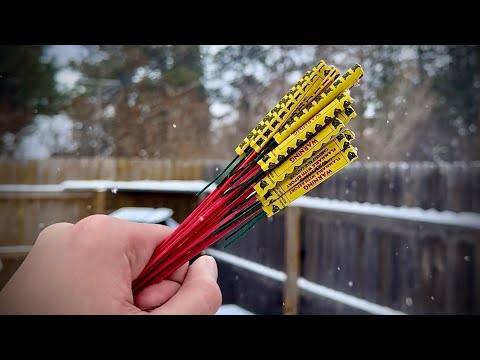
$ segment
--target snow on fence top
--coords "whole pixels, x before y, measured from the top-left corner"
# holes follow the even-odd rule
[[[370,216],[375,216],[396,219],[445,225],[476,229],[480,229],[480,214],[476,213],[463,212],[441,211],[434,209],[425,210],[420,208],[402,207],[398,207],[387,205],[364,203],[311,197],[307,196],[303,196],[294,201],[290,206],[297,206],[303,208],[331,211]]]
[[[295,201],[290,205],[306,208],[370,216],[375,216],[387,218],[444,225],[475,229],[480,229],[480,213],[441,211],[433,209],[425,210],[420,208],[398,207],[387,205],[354,202],[348,201],[303,196]],[[195,194],[206,186],[208,182],[201,180],[185,180],[153,181],[149,180],[131,181],[87,180],[69,180],[59,184],[31,185],[18,185],[14,184],[0,185],[0,192],[46,192],[110,190],[119,191],[146,191]],[[216,186],[211,185],[205,192],[211,192]]]
[[[10,193],[21,192],[62,192],[64,189],[61,184],[45,184],[37,185],[9,184],[4,185],[0,185],[0,192]]]
[[[61,183],[66,191],[91,190],[97,190],[102,189],[107,190],[116,189],[119,191],[123,190],[134,191],[156,191],[167,192],[196,193],[205,187],[208,183],[202,180],[171,180],[157,181],[149,180],[127,181],[90,180],[71,180]],[[211,191],[215,186],[211,186],[207,191]]]
[[[97,191],[101,190],[132,191],[153,191],[162,192],[185,193],[190,193],[195,194],[206,186],[208,182],[201,180],[191,180],[185,181],[179,180],[151,181],[153,180],[125,181],[95,180],[68,180],[58,184],[26,185],[9,184],[7,185],[0,185],[0,192],[51,192],[74,191]],[[212,185],[205,191],[210,193],[216,186]]]

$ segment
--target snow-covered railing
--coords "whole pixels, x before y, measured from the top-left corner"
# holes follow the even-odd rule
[[[332,199],[316,198],[307,196],[303,196],[292,203],[291,206],[295,206],[306,209],[312,209],[360,215],[380,217],[410,221],[452,226],[475,229],[480,229],[480,213],[463,212],[441,211],[430,209],[427,210],[419,208],[397,207],[386,205],[343,201]]]
[[[205,186],[208,182],[201,180],[171,180],[157,181],[149,180],[127,181],[93,180],[68,180],[58,184],[49,184],[35,185],[25,184],[12,184],[0,185],[0,192],[52,192],[75,191],[132,191],[182,193],[188,193],[195,194]],[[214,187],[213,185],[206,191],[211,191]]]
[[[405,313],[388,307],[373,303],[363,299],[329,288],[300,277],[297,281],[297,286],[301,289],[316,295],[348,306],[367,313],[377,315],[405,315]],[[224,262],[236,267],[250,271],[267,278],[282,282],[286,282],[287,276],[286,272],[279,271],[225,252],[213,249],[209,249],[205,252],[219,261]]]

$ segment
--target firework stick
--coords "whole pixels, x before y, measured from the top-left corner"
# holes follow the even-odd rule
[[[214,204],[218,202],[223,194],[231,185],[234,181],[236,177],[231,177],[225,182],[211,193],[207,197],[180,225],[177,229],[155,249],[149,261],[140,275],[134,280],[137,282],[147,275],[155,265],[157,261],[169,251],[177,245],[178,239],[189,235],[193,228],[198,231],[209,222],[202,222],[199,224],[200,213],[207,211],[208,217],[212,210],[208,213],[208,209],[215,208]]]
[[[275,140],[279,143],[284,140],[279,137],[278,132],[282,133],[285,129],[285,123],[291,124],[295,118],[299,118],[305,114],[311,109],[313,105],[318,104],[316,102],[334,81],[340,76],[340,72],[333,65],[318,89],[309,97],[307,102],[301,107],[296,109],[283,124],[279,127],[277,132],[274,134]]]
[[[275,188],[278,184],[284,180],[291,182],[295,181],[294,184],[309,174],[312,169],[317,169],[323,164],[340,151],[345,150],[350,146],[351,136],[346,137],[343,133],[337,135],[334,139],[325,144],[319,141],[315,137],[308,142],[315,142],[318,144],[311,147],[307,154],[303,157],[294,159],[290,158],[275,169],[270,172],[255,185],[254,189],[259,196],[263,196],[271,189]],[[348,129],[343,132],[351,133]],[[307,142],[304,146],[309,147]]]
[[[274,117],[274,113],[278,111],[281,107],[281,104],[286,102],[295,96],[296,93],[309,78],[316,72],[321,76],[320,70],[327,68],[329,68],[322,59],[312,70],[307,71],[290,90],[279,102],[260,122],[247,136],[240,144],[235,150],[236,154],[243,155],[245,151],[250,145],[253,139],[257,136],[258,132],[264,129],[266,125],[270,123]]]
[[[222,189],[223,191],[216,192],[215,197],[210,203],[210,206],[202,214],[202,216],[198,216],[199,214],[188,224],[183,228],[181,233],[179,232],[175,234],[176,238],[171,237],[157,248],[154,254],[139,278],[143,277],[146,272],[148,272],[151,267],[169,251],[178,244],[177,239],[183,236],[185,239],[185,234],[187,234],[187,239],[191,232],[195,233],[201,231],[211,223],[228,211],[229,206],[221,206],[227,204],[233,207],[243,200],[248,194],[236,192],[224,197],[223,196],[226,190],[230,187],[232,180],[229,180]],[[240,181],[244,181],[250,177],[257,170],[254,168],[237,180]]]
[[[161,252],[156,257],[152,262],[152,267],[142,278],[138,278],[135,282],[136,287],[138,283],[143,283],[153,276],[152,274],[156,272],[159,264],[165,259],[167,259],[175,253],[185,244],[192,240],[195,241],[201,234],[208,233],[222,220],[224,216],[228,216],[229,210],[238,207],[236,213],[245,207],[241,203],[251,194],[248,192],[244,192],[239,194],[237,193],[227,196],[221,201],[211,207],[195,220],[198,222],[189,225],[182,237],[175,242],[170,244],[167,248],[163,248]]]
[[[329,162],[337,156],[338,156],[340,152],[349,152],[352,148],[350,142],[343,140],[343,147],[339,147],[335,142],[331,142],[332,149],[326,153],[320,158],[313,162],[308,164],[309,166],[305,167],[304,170],[299,173],[291,179],[285,179],[277,184],[274,188],[265,193],[262,200],[265,204],[269,204],[273,202],[302,181],[317,171],[324,171],[335,164]]]
[[[258,131],[254,139],[250,143],[250,145],[258,154],[278,130],[290,117],[294,112],[300,110],[299,105],[307,106],[310,101],[313,100],[313,95],[321,90],[321,87],[323,80],[318,72],[309,78],[301,88],[297,90],[297,92],[293,98],[286,102],[281,104],[281,107],[277,108],[273,112],[273,117],[270,124],[268,124],[265,129]]]
[[[234,208],[232,204],[237,204],[252,195],[245,192],[245,188],[240,188],[224,198],[225,192],[237,187],[232,185],[240,182],[241,184],[245,182],[249,175],[255,174],[255,172],[249,171],[250,167],[247,161],[240,166],[236,166],[236,168],[243,168],[241,171],[236,173],[234,177],[230,178],[232,171],[227,176],[227,181],[221,181],[225,182],[225,186],[220,189],[218,188],[206,198],[213,201],[205,201],[202,207],[199,206],[194,212],[195,218],[209,212],[209,207],[216,207],[217,213],[213,213],[211,219],[215,218],[217,220],[209,222],[218,225],[218,221],[222,221],[221,223],[226,224],[222,220],[227,220],[232,218],[230,210]],[[195,221],[191,219],[192,221],[182,227],[182,231],[176,233],[178,239],[172,244],[175,253],[182,253],[188,258],[176,264],[176,260],[170,260],[168,267],[172,266],[172,272],[185,261],[192,256],[192,251],[187,251],[185,254],[185,249],[190,246],[202,246],[205,244],[198,244],[196,241],[201,237],[208,236],[208,227],[200,229],[200,226],[195,226]],[[283,102],[280,106],[276,108],[277,113],[283,114],[285,117],[284,111],[289,110],[293,108],[292,115],[297,115],[299,110],[304,113],[307,106],[310,110],[314,106],[318,105],[316,101],[306,105],[310,100],[309,94],[303,94],[299,91],[289,93],[300,100],[296,103],[291,102],[289,103]],[[260,128],[254,131],[250,138],[258,137],[257,132],[265,132],[265,130]],[[235,212],[235,216],[247,206],[244,204],[240,204],[237,210],[240,209],[239,211]],[[159,268],[165,269],[166,263],[164,262],[162,266],[154,268],[157,275]],[[213,240],[212,244],[221,237],[210,237],[209,240]],[[253,147],[246,146],[245,150],[251,151]],[[189,236],[188,230],[192,230],[194,234]],[[225,229],[226,232],[234,229],[234,225],[232,228]],[[321,83],[320,86],[316,88],[317,93],[321,87]],[[215,199],[221,203],[217,205]],[[172,256],[172,252],[170,252],[168,256]],[[220,211],[221,216],[217,215]],[[265,121],[267,122],[273,120],[273,119]],[[268,127],[266,131],[271,130]],[[261,145],[266,146],[266,143]],[[238,197],[242,194],[241,198]],[[245,153],[238,155],[244,155]],[[251,187],[249,191],[252,191]],[[261,214],[265,214],[263,211]]]
[[[315,88],[311,88],[309,92],[306,97],[302,99],[295,109],[289,116],[290,119],[296,116],[300,116],[305,110],[308,105],[331,85],[336,78],[340,76],[340,72],[333,65],[329,70],[325,70],[324,73],[325,77],[318,87],[317,85]]]
[[[313,134],[317,133],[315,128],[318,127],[319,131],[317,135],[319,135],[319,139],[323,144],[327,143],[345,127],[342,121],[337,118],[333,118],[330,123],[326,124],[324,123],[324,119],[319,118],[317,124],[314,123],[299,135],[295,137],[290,137],[284,142],[284,146],[275,148],[271,153],[268,162],[268,168],[272,169],[284,161],[288,158],[292,162],[299,158],[304,156],[306,152],[310,149],[304,146],[301,146],[306,143],[312,145],[316,145],[315,141],[311,143],[307,142],[308,133]]]
[[[273,149],[259,160],[258,163],[264,171],[275,168],[278,164],[284,160],[287,156],[291,154],[307,140],[320,131],[326,126],[334,121],[344,109],[342,104],[339,100],[335,100],[324,109],[318,113],[293,132]],[[353,102],[352,98],[348,96],[349,102]],[[354,110],[352,109],[349,113]]]
[[[289,205],[293,201],[306,193],[336,173],[344,167],[357,159],[357,154],[355,149],[351,148],[348,152],[340,152],[333,158],[321,169],[315,172],[290,189],[284,192],[280,197],[270,204],[266,205],[263,205],[262,209],[266,212],[268,217],[272,216],[282,209]]]
[[[175,260],[165,267],[162,267],[158,273],[147,282],[142,285],[137,286],[134,290],[134,293],[137,293],[147,286],[157,283],[163,280],[173,273],[176,269],[191,258],[191,254],[197,254],[230,233],[235,228],[227,228],[218,234],[208,237],[204,241],[193,244],[182,252],[175,255]],[[247,221],[258,215],[261,210],[257,212],[250,215],[246,221]]]
[[[187,251],[192,249],[197,243],[201,243],[206,237],[210,236],[211,232],[202,232],[201,235],[195,237],[193,241],[188,242],[184,241],[176,247],[170,250],[171,251],[162,255],[164,256],[155,263],[155,268],[150,271],[147,276],[144,277],[140,280],[134,283],[133,289],[135,293],[136,292],[154,282],[158,277],[158,275],[162,270],[180,257]],[[235,215],[237,214],[233,213],[218,223],[218,227],[232,219]],[[255,199],[252,198],[250,202],[254,202]],[[236,212],[242,211],[242,207]],[[243,208],[249,205],[248,202]]]
[[[250,144],[257,152],[260,151],[253,146],[258,140],[259,137],[263,137],[265,143],[273,136],[275,135],[278,130],[282,128],[283,124],[293,118],[302,114],[313,99],[317,98],[322,92],[326,90],[340,74],[338,70],[333,66],[328,69],[323,70],[325,77],[322,82],[321,74],[319,77],[318,82],[311,86],[302,99],[294,106],[294,110],[291,113],[287,112],[288,115],[284,116],[282,121],[278,121],[276,125],[269,128],[270,132],[262,134],[258,131],[255,136],[251,139]],[[278,113],[278,109],[273,109]],[[290,108],[286,109],[290,111]],[[260,130],[264,130],[262,127]]]
[[[322,59],[312,70],[307,71],[299,80],[290,90],[270,112],[260,122],[254,129],[252,129],[245,139],[239,144],[235,150],[236,153],[241,156],[245,154],[245,150],[250,146],[251,139],[256,136],[257,132],[267,124],[265,123],[270,123],[274,116],[274,112],[278,110],[281,106],[281,103],[286,102],[291,99],[294,95],[311,76],[313,72],[318,72],[319,77],[326,68],[330,69]]]
[[[355,85],[363,76],[363,70],[359,64],[354,64],[347,72],[337,79],[316,99],[307,106],[307,112],[301,116],[286,122],[284,126],[278,130],[275,139],[279,144],[294,131],[316,114],[336,98],[340,96]],[[345,108],[351,104],[346,104]]]
[[[284,180],[287,179],[292,180],[296,177],[296,180],[300,180],[310,174],[308,168],[311,166],[317,168],[315,165],[320,160],[322,164],[323,164],[332,157],[328,154],[331,153],[330,146],[334,146],[332,142],[329,142],[326,146],[322,148],[315,154],[309,159],[298,167],[293,167],[293,172],[286,174]],[[352,140],[354,140],[354,135],[352,131],[348,129],[346,129],[336,136],[334,142],[342,151],[346,151],[350,146],[352,144]],[[297,178],[300,173],[302,174],[302,178]],[[339,151],[335,151],[334,154],[335,154]],[[320,167],[324,165],[318,166]]]
[[[316,171],[322,171],[334,165],[331,161],[334,157],[338,156],[341,151],[347,151],[351,148],[351,144],[345,137],[341,138],[340,142],[336,138],[331,141],[319,151],[319,153],[314,156],[302,166],[298,170],[295,176],[286,178],[276,183],[275,186],[268,190],[262,195],[259,194],[257,197],[261,196],[262,201],[266,204],[268,204],[279,198],[285,193]]]
[[[223,193],[219,193],[216,201],[211,203],[200,215],[200,213],[182,229],[182,232],[177,233],[175,238],[171,235],[170,241],[160,244],[149,262],[149,264],[144,272],[148,271],[151,266],[165,255],[169,251],[174,247],[178,245],[178,239],[183,238],[185,240],[196,233],[203,231],[203,229],[209,226],[212,220],[214,221],[228,211],[228,206],[219,206],[225,203],[235,206],[243,200],[247,195],[235,197],[231,196],[227,196],[223,199],[220,198]]]

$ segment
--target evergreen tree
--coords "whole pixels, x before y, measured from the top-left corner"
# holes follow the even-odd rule
[[[0,45],[0,138],[7,133],[16,134],[24,127],[30,123],[36,114],[51,114],[58,111],[62,98],[56,88],[55,75],[57,70],[54,64],[44,58],[45,45]],[[0,148],[2,143],[0,140]]]
[[[199,45],[142,45],[138,46],[122,45],[102,45],[96,51],[103,54],[102,60],[95,62],[87,59],[76,68],[82,73],[83,92],[74,97],[70,112],[72,116],[83,121],[83,126],[79,133],[80,140],[85,137],[89,141],[80,141],[82,145],[79,154],[90,155],[136,156],[189,157],[200,156],[208,149],[209,105],[202,82],[203,66]]]

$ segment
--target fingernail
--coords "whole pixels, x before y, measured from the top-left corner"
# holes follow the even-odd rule
[[[207,264],[210,271],[215,280],[217,280],[218,276],[218,271],[217,264],[215,260],[212,256],[206,255],[204,255],[205,260],[204,260]]]

